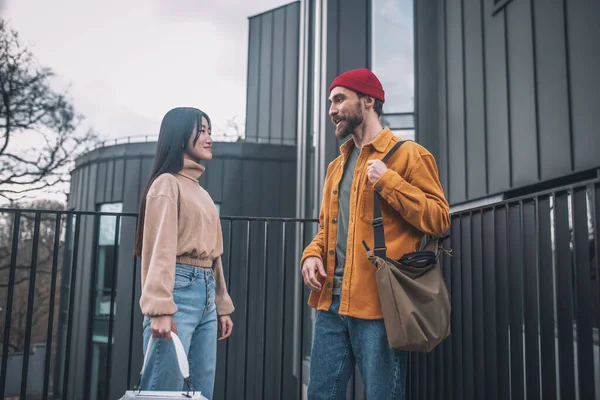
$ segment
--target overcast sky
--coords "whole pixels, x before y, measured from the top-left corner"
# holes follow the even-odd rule
[[[241,119],[245,115],[248,17],[288,3],[281,0],[221,0],[217,1],[197,0],[115,0],[93,1],[71,0],[0,0],[0,11],[31,49],[40,63],[53,69],[58,77],[55,83],[57,89],[68,89],[75,105],[86,118],[85,125],[90,125],[106,138],[157,134],[161,119],[165,112],[176,106],[186,105],[201,108],[213,118],[215,126],[223,126],[229,118],[237,115]]]

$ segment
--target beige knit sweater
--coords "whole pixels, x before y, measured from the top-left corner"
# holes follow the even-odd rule
[[[216,282],[215,300],[217,315],[227,315],[233,312],[234,307],[227,290],[224,278],[221,257],[223,250],[222,233],[219,215],[212,199],[206,190],[199,185],[198,179],[204,170],[203,166],[190,160],[184,160],[183,170],[176,174],[161,174],[152,184],[147,195],[141,259],[141,272],[142,290],[140,305],[142,313],[147,316],[172,315],[177,312],[177,307],[173,300],[173,293],[176,262],[199,267],[212,268]]]

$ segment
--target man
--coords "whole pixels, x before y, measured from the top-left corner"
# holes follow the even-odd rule
[[[308,400],[325,399],[344,399],[348,381],[357,362],[365,385],[367,400],[404,399],[407,353],[389,349],[375,277],[376,268],[368,261],[363,241],[373,248],[373,205],[374,189],[380,194],[388,258],[399,259],[403,254],[419,250],[424,234],[441,236],[450,228],[449,207],[443,193],[434,157],[423,147],[412,141],[404,143],[385,164],[380,160],[399,140],[387,127],[383,129],[379,121],[385,97],[381,83],[369,69],[350,70],[337,77],[330,87],[330,117],[336,127],[336,138],[343,139],[352,136],[340,147],[341,155],[329,164],[325,181],[318,233],[303,253],[301,263],[304,282],[311,290],[309,305],[317,309],[311,358],[308,392]]]

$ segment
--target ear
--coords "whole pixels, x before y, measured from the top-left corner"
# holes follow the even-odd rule
[[[373,97],[369,96],[363,96],[365,108],[373,108],[375,103],[375,99]]]

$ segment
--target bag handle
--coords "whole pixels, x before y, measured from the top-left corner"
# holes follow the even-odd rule
[[[190,391],[194,392],[191,387],[190,382],[189,365],[187,356],[181,340],[175,332],[171,331],[171,336],[173,344],[175,348],[176,356],[180,372],[184,378],[188,391],[187,395],[189,397]],[[142,377],[147,364],[152,344],[153,344],[154,338],[150,336],[144,357],[144,359],[139,378],[138,382],[134,389],[140,391],[140,386]]]
[[[375,256],[385,259],[386,257],[386,249],[383,222],[383,220],[378,192],[374,191],[374,204],[372,225],[374,229],[374,252]],[[383,158],[381,161],[385,163],[406,141],[398,141],[392,148]]]

